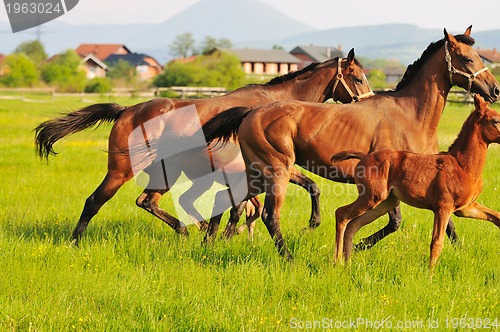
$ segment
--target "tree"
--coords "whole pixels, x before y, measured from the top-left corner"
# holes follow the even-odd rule
[[[230,48],[232,47],[232,43],[229,39],[225,38],[222,38],[218,40],[217,39],[210,36],[206,36],[204,40],[202,41],[200,46],[201,54],[205,55],[209,53],[211,51],[216,48],[221,49],[226,48]]]
[[[245,75],[241,67],[240,61],[236,56],[225,53],[216,52],[210,55],[198,56],[194,61],[186,63],[179,61],[172,61],[165,67],[164,72],[156,77],[153,83],[156,86],[221,86],[227,89],[234,89],[241,86],[245,83]]]
[[[106,76],[113,80],[123,81],[126,83],[133,83],[137,76],[135,67],[129,62],[120,58],[118,61],[111,65],[109,65],[109,70]]]
[[[195,41],[193,35],[189,32],[187,32],[176,36],[174,40],[170,46],[170,53],[176,57],[186,58],[191,51],[191,54],[194,50]]]
[[[65,52],[57,56],[50,62],[44,65],[42,69],[42,77],[44,81],[51,85],[56,86],[59,90],[67,92],[81,92],[85,86],[86,80],[86,75],[84,71],[81,67],[81,59],[74,50],[68,50]]]
[[[47,54],[42,43],[37,40],[32,41],[24,42],[17,46],[13,53],[23,53],[31,59],[36,65],[41,66],[42,62],[47,59]]]
[[[367,78],[372,88],[381,89],[383,89],[387,87],[386,79],[386,75],[382,69],[373,69],[368,73]]]
[[[275,50],[284,50],[284,49],[281,45],[275,44],[273,44],[272,49]]]
[[[19,54],[12,54],[7,56],[4,60],[2,65],[5,76],[0,78],[0,82],[9,87],[29,87],[35,85],[39,79],[39,75],[35,63],[26,55],[21,53]]]

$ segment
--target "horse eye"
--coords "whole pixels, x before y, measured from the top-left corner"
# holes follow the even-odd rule
[[[362,84],[363,82],[363,80],[357,77],[354,77],[354,82],[357,84]]]
[[[491,123],[495,124],[495,125],[500,123],[500,119],[496,118],[495,118],[491,120]]]
[[[473,62],[473,59],[469,58],[465,58],[464,60],[466,64],[469,64]]]

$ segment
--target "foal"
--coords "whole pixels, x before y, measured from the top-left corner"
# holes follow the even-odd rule
[[[429,266],[432,271],[441,252],[447,223],[452,213],[458,216],[491,221],[500,228],[500,213],[483,206],[475,202],[482,189],[482,179],[481,174],[485,164],[488,144],[493,143],[500,143],[500,114],[488,106],[489,104],[476,93],[475,98],[475,109],[466,120],[457,138],[448,151],[437,154],[419,154],[397,150],[386,149],[368,154],[349,151],[339,153],[332,156],[332,163],[354,158],[362,160],[356,165],[355,180],[359,195],[354,202],[336,210],[336,261],[342,261],[342,251],[345,261],[349,259],[352,249],[353,236],[362,227],[368,224],[397,206],[400,200],[412,206],[434,211],[434,225],[430,251],[430,261]]]

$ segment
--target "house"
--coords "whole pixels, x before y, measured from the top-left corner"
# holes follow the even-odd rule
[[[75,51],[83,58],[89,54],[93,54],[95,57],[101,61],[103,61],[111,55],[114,54],[128,54],[132,53],[125,45],[121,44],[82,44],[77,47]]]
[[[88,79],[99,78],[106,77],[106,71],[108,70],[108,66],[92,54],[89,54],[85,56],[79,55],[82,59],[80,63],[80,67],[84,70]],[[55,54],[44,61],[48,63],[52,62],[61,56],[59,54]]]
[[[489,49],[477,49],[478,54],[486,65],[489,65],[493,68],[500,66],[500,52],[495,48],[491,50]]]
[[[308,45],[310,46],[297,46],[289,52],[296,57],[301,61],[297,69],[301,69],[312,63],[321,62],[337,57],[343,57],[344,55],[340,47],[320,46]]]
[[[133,53],[128,54],[112,54],[107,57],[104,61],[111,66],[121,60],[125,61],[129,63],[136,68],[136,72],[140,80],[146,80],[152,78],[156,76],[162,72],[163,68],[154,58],[145,54]]]
[[[406,69],[402,67],[398,66],[390,66],[384,68],[385,79],[386,83],[391,84],[395,84],[401,81]]]
[[[292,71],[296,71],[301,61],[299,59],[283,50],[274,49],[270,50],[266,49],[236,49],[233,48],[229,49],[219,49],[218,51],[224,52],[235,55],[240,59],[243,69],[246,74],[267,75],[281,75],[286,74]],[[217,51],[214,48],[210,53]]]
[[[82,67],[85,71],[88,79],[99,78],[104,78],[106,75],[106,71],[108,70],[108,66],[103,62],[97,58],[94,54],[90,53],[84,56],[81,63]]]

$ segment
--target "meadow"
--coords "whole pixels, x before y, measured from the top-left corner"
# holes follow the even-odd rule
[[[72,246],[69,240],[86,199],[102,180],[106,172],[108,125],[76,134],[55,145],[60,154],[42,162],[34,155],[33,128],[46,119],[91,103],[111,101],[126,105],[143,101],[136,98],[78,97],[58,97],[54,99],[41,95],[33,95],[26,99],[0,99],[0,323],[2,331],[269,331],[347,328],[360,331],[375,328],[391,330],[444,330],[499,329],[500,322],[500,230],[491,223],[454,217],[460,243],[452,245],[447,239],[433,278],[429,276],[428,263],[433,213],[402,205],[403,223],[400,229],[370,250],[354,254],[351,265],[336,266],[333,261],[335,225],[334,210],[356,198],[355,186],[334,183],[314,176],[322,191],[321,202],[322,224],[314,231],[304,231],[309,218],[310,200],[306,192],[290,185],[282,217],[282,231],[296,259],[291,264],[280,258],[262,222],[258,222],[253,242],[242,234],[229,241],[219,238],[211,245],[202,245],[203,235],[191,225],[189,238],[181,238],[160,221],[135,205],[135,199],[143,189],[131,180],[105,205],[91,222],[78,247]],[[500,147],[492,145],[489,150],[484,177],[484,190],[478,202],[500,211]],[[473,106],[449,103],[444,111],[439,130],[441,148],[446,149],[450,145]],[[359,231],[358,240],[387,224],[386,216]],[[167,194],[160,204],[169,211],[174,211],[172,200]],[[225,227],[226,215],[220,227]]]

